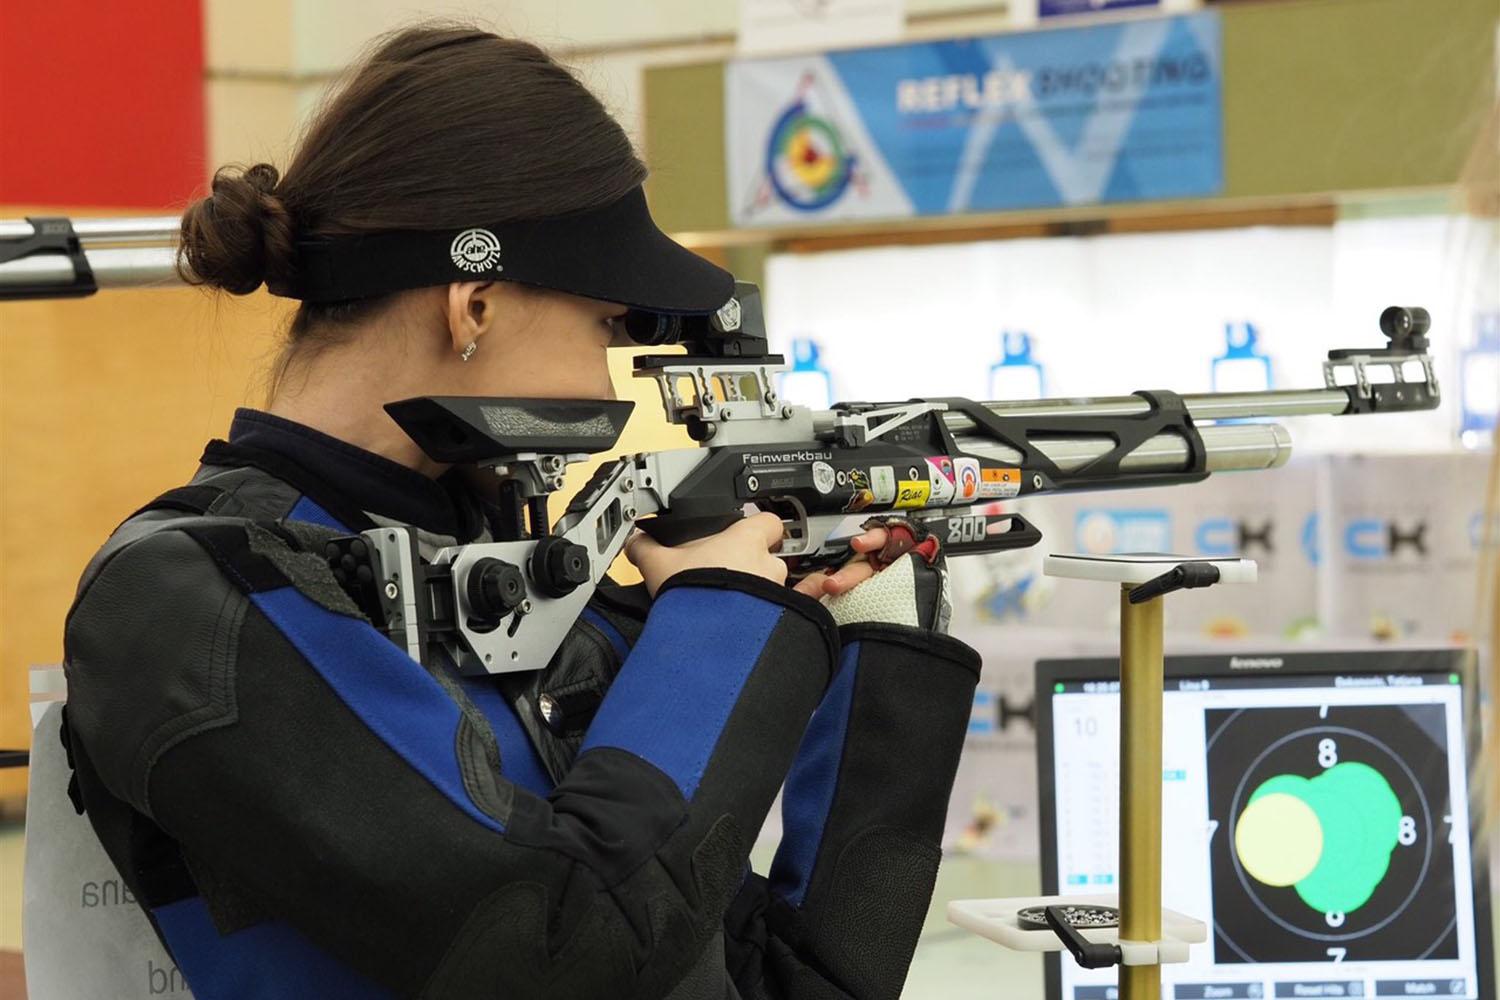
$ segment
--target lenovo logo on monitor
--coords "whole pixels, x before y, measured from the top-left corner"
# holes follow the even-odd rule
[[[1284,660],[1280,657],[1233,657],[1229,658],[1229,668],[1236,670],[1255,670],[1278,669],[1284,666]]]

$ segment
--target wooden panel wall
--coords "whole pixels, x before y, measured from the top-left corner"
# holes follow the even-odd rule
[[[256,387],[258,362],[272,351],[284,309],[268,296],[220,305],[196,290],[102,292],[90,299],[0,303],[0,746],[29,744],[28,667],[61,661],[61,627],[80,571],[113,527],[136,507],[191,475],[204,441],[223,433],[235,405],[259,396]],[[25,775],[0,771],[0,798],[17,794]]]

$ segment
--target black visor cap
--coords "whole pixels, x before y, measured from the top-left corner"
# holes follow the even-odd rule
[[[616,201],[595,209],[554,218],[490,224],[436,231],[404,231],[299,241],[296,275],[291,281],[269,287],[274,294],[320,303],[362,299],[410,289],[465,281],[508,280],[667,315],[711,314],[730,298],[735,287],[732,275],[675,242],[658,228],[649,214],[643,190],[637,187]]]

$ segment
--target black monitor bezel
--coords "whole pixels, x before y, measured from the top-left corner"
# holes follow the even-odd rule
[[[1373,674],[1456,673],[1463,677],[1462,719],[1467,747],[1468,773],[1472,777],[1479,759],[1481,731],[1468,664],[1474,654],[1462,648],[1389,649],[1241,652],[1165,656],[1165,679],[1259,676],[1263,677]],[[1038,768],[1038,808],[1042,895],[1057,895],[1056,802],[1052,700],[1057,682],[1119,679],[1119,660],[1107,657],[1045,658],[1036,662],[1035,718]],[[1495,1000],[1494,956],[1489,874],[1478,809],[1470,809],[1470,850],[1476,876],[1473,880],[1478,996],[1484,1000]],[[1061,1000],[1060,954],[1052,951],[1044,957],[1045,1000]],[[1243,665],[1259,661],[1263,665]]]

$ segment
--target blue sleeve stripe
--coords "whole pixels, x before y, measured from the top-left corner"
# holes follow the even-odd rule
[[[337,530],[346,532],[350,530],[322,507],[304,494],[286,515],[286,520],[308,522],[317,524]]]
[[[329,956],[289,924],[279,921],[266,922],[220,936],[201,897],[192,897],[155,909],[152,913],[173,958],[195,1000],[275,1000],[295,996],[315,996],[325,1000],[379,1000],[393,995]],[[162,969],[159,977],[152,971],[151,993],[179,993],[172,982],[173,969]]]
[[[643,632],[602,703],[585,737],[580,754],[599,747],[614,747],[639,756],[670,777],[688,801],[692,799],[724,726],[784,609],[773,601],[732,590],[683,586],[663,592],[652,607]]]
[[[457,679],[471,701],[489,723],[499,748],[502,772],[506,779],[542,797],[548,795],[555,787],[514,709],[499,689],[494,676],[464,676]]]
[[[299,651],[362,722],[453,803],[482,825],[503,832],[501,824],[475,807],[464,786],[455,749],[460,712],[457,705],[425,670],[365,621],[328,611],[290,586],[249,595],[251,600]]]
[[[600,631],[606,638],[622,660],[628,656],[630,648],[624,637],[612,623],[600,613],[592,608],[586,607],[580,616]]]
[[[852,703],[860,644],[856,641],[843,649],[839,670],[810,721],[783,790],[783,836],[769,874],[770,888],[796,908],[801,906],[811,880],[824,828],[834,801]]]

